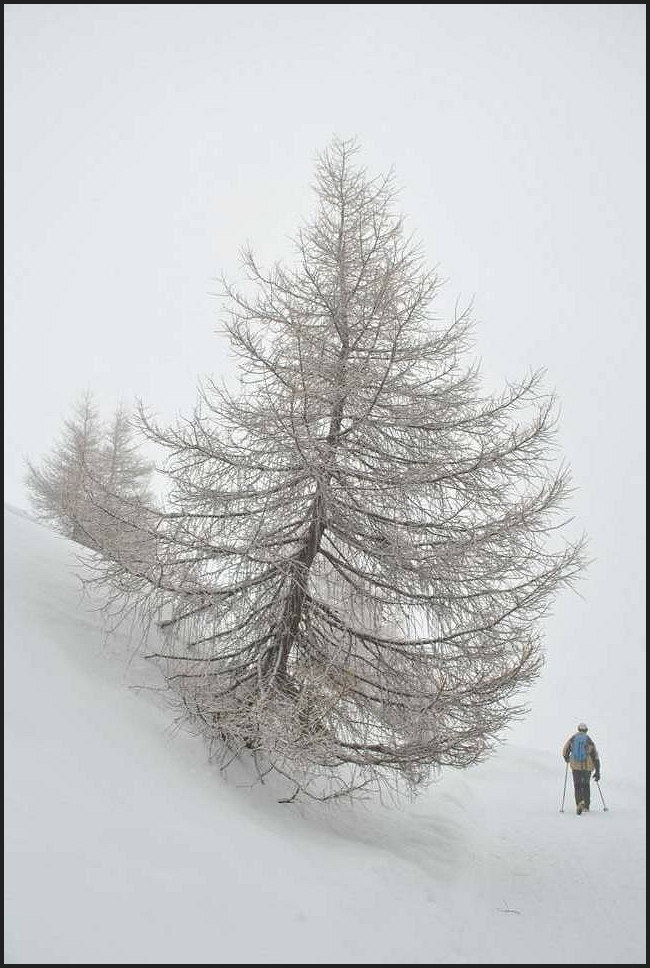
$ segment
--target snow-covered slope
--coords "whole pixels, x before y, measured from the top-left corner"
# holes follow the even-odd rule
[[[565,813],[559,812],[565,771],[556,749],[546,755],[506,746],[489,762],[470,771],[446,773],[420,800],[401,809],[342,804],[321,809],[278,804],[265,787],[246,788],[242,769],[228,783],[208,761],[201,742],[174,729],[170,711],[154,692],[133,688],[152,679],[123,636],[105,642],[100,617],[80,595],[74,546],[21,515],[5,510],[5,963],[12,964],[498,964],[645,964],[645,810],[643,785],[634,780],[601,785],[609,810],[603,811],[594,787],[591,813],[579,818],[574,814],[569,779]]]

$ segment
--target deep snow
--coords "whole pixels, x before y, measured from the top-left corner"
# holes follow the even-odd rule
[[[297,806],[277,803],[269,787],[248,787],[241,768],[224,779],[198,740],[174,728],[172,713],[156,691],[135,687],[156,684],[155,673],[137,655],[124,633],[105,639],[100,614],[81,596],[75,546],[13,510],[5,509],[5,964],[586,964],[645,964],[645,787],[635,776],[608,782],[606,750],[601,788],[609,809],[605,812],[592,785],[592,812],[576,817],[569,779],[564,813],[560,809],[565,769],[558,750],[574,724],[558,724],[558,747],[542,753],[505,744],[489,762],[466,772],[449,771],[414,803],[398,809],[374,805]]]

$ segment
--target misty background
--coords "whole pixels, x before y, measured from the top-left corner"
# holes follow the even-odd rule
[[[579,720],[586,721],[602,755],[604,791],[610,775],[643,769],[633,739],[645,726],[645,4],[295,4],[5,4],[5,502],[27,509],[24,458],[38,461],[51,447],[80,392],[91,389],[104,417],[139,398],[163,420],[190,412],[199,375],[237,378],[219,326],[218,276],[241,282],[238,249],[249,241],[262,264],[292,256],[290,237],[313,209],[314,158],[335,135],[360,141],[359,161],[376,175],[394,167],[407,226],[420,239],[427,262],[448,280],[437,302],[440,318],[448,318],[457,300],[473,300],[476,346],[488,391],[541,366],[562,403],[559,449],[573,470],[575,529],[589,533],[592,563],[576,593],[563,592],[546,624],[547,666],[527,698],[532,712],[502,738],[509,742],[558,752],[558,800],[563,772],[560,748]]]

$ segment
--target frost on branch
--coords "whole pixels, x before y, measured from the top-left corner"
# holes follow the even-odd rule
[[[260,776],[274,770],[291,780],[296,795],[340,795],[367,787],[418,788],[445,765],[468,767],[490,752],[504,727],[523,710],[516,697],[541,671],[541,620],[561,588],[572,583],[583,567],[583,541],[563,537],[570,477],[552,453],[557,413],[553,398],[541,390],[541,373],[532,373],[494,397],[482,393],[477,366],[465,362],[471,321],[465,311],[441,328],[433,314],[438,279],[426,270],[395,209],[391,178],[371,178],[355,162],[356,145],[337,140],[320,156],[316,173],[317,215],[297,233],[293,266],[263,271],[249,251],[244,254],[249,283],[244,293],[224,282],[229,311],[226,327],[240,364],[241,386],[236,392],[205,383],[192,417],[166,429],[141,413],[146,433],[167,451],[166,471],[171,483],[167,507],[156,529],[157,566],[135,572],[115,559],[111,578],[153,612],[161,610],[164,647],[156,654],[192,726],[229,757],[252,751]]]

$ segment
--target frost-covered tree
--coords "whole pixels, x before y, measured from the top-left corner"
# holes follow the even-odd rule
[[[92,505],[91,512],[94,519],[93,531],[96,549],[107,559],[117,556],[132,569],[142,567],[144,561],[149,568],[156,559],[156,544],[154,532],[157,521],[154,496],[150,487],[154,465],[143,457],[136,436],[132,419],[123,407],[119,407],[105,430],[101,459],[93,475],[89,492]]]
[[[114,493],[127,500],[150,502],[151,498],[149,484],[152,472],[152,463],[144,459],[134,435],[133,425],[131,419],[123,407],[119,407],[105,433],[103,451],[103,466],[101,470],[102,481],[108,493]]]
[[[89,508],[89,469],[97,469],[102,459],[102,428],[97,408],[90,392],[85,392],[73,407],[72,416],[65,421],[63,432],[50,453],[37,465],[27,460],[26,484],[31,504],[38,518],[51,524],[59,533],[77,542],[90,547],[94,546]]]
[[[403,230],[390,178],[371,178],[355,161],[355,144],[337,140],[319,156],[316,175],[317,213],[297,234],[295,264],[265,273],[248,250],[244,256],[250,284],[243,292],[224,282],[230,310],[226,326],[241,367],[241,386],[234,391],[205,382],[192,417],[166,429],[142,413],[147,434],[168,451],[169,505],[157,528],[158,570],[122,571],[123,586],[164,612],[165,647],[156,653],[193,726],[233,755],[252,749],[260,774],[273,769],[295,782],[295,795],[340,795],[374,783],[419,787],[443,765],[465,767],[482,759],[521,707],[516,697],[541,668],[541,621],[559,589],[571,583],[583,566],[583,541],[564,537],[563,508],[569,493],[569,473],[555,464],[552,445],[557,416],[553,396],[542,392],[540,373],[532,373],[494,397],[481,391],[477,366],[465,362],[470,324],[466,311],[441,328],[432,309],[438,283]]]
[[[39,518],[48,522],[59,532],[77,542],[95,550],[119,547],[123,557],[132,545],[151,544],[151,539],[142,534],[143,515],[149,514],[148,523],[152,522],[150,507],[153,503],[149,485],[153,465],[143,459],[135,440],[131,421],[123,407],[119,407],[109,425],[103,425],[91,394],[87,391],[74,407],[72,417],[65,421],[63,434],[51,451],[37,466],[29,461],[26,482],[32,506]]]

